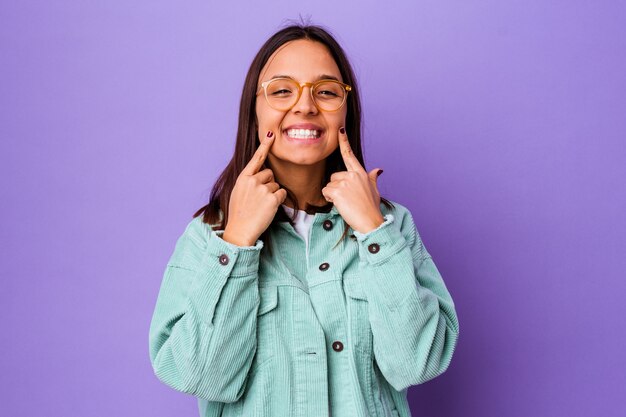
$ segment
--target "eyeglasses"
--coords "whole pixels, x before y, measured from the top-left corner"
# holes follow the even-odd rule
[[[300,83],[290,78],[281,78],[272,79],[261,83],[261,88],[257,91],[257,95],[263,90],[268,104],[273,108],[280,111],[285,111],[289,110],[299,101],[304,87],[310,87],[311,97],[317,108],[326,112],[333,112],[338,110],[343,106],[346,101],[348,93],[352,88],[347,84],[334,80],[325,79],[314,82],[304,82]]]

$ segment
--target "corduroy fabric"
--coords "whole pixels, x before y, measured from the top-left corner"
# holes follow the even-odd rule
[[[357,239],[346,238],[336,246],[345,224],[334,206],[329,213],[316,213],[309,234],[309,259],[305,258],[305,243],[288,222],[281,222],[270,229],[274,256],[270,257],[260,239],[254,246],[240,247],[222,240],[223,231],[214,231],[198,217],[191,221],[178,241],[166,267],[149,331],[149,353],[154,372],[161,381],[175,389],[198,397],[200,417],[326,417],[410,417],[406,395],[408,386],[419,384],[438,376],[448,368],[458,340],[459,324],[452,299],[432,258],[425,248],[408,209],[394,201],[395,210],[380,204],[385,221],[376,229],[364,234],[350,230]],[[328,231],[322,226],[325,220],[331,220],[334,226]]]

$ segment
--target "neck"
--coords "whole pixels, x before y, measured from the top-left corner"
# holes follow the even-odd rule
[[[307,203],[318,205],[323,205],[327,203],[321,192],[322,185],[321,184],[324,175],[325,165],[325,159],[314,165],[298,165],[287,161],[277,160],[268,156],[268,159],[272,159],[269,164],[274,174],[275,180],[293,192],[298,201],[298,207],[295,207],[295,203],[288,198],[282,203],[289,207],[301,210],[305,209]]]

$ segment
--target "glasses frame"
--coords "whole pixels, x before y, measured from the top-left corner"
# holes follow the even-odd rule
[[[258,96],[261,91],[264,90],[264,96],[268,105],[275,110],[284,111],[289,111],[298,103],[301,97],[304,87],[309,87],[311,98],[317,109],[324,112],[331,113],[339,111],[343,107],[347,100],[348,94],[353,88],[349,85],[337,80],[329,79],[323,79],[313,82],[299,82],[291,78],[285,77],[278,77],[262,82],[260,87],[256,94]],[[286,80],[294,82],[298,87],[298,95],[293,105],[285,109],[280,109],[273,106],[267,96],[267,85],[276,80]],[[327,110],[320,108],[314,96],[313,91],[317,85],[325,82],[331,82],[339,84],[344,89],[346,93],[340,106],[334,110]]]

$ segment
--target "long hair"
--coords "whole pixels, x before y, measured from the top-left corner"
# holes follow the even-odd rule
[[[193,217],[203,215],[202,221],[212,226],[213,230],[223,230],[228,222],[229,210],[228,205],[233,188],[238,177],[253,155],[260,144],[258,137],[258,124],[256,116],[256,94],[260,73],[272,54],[285,43],[296,40],[304,39],[318,42],[325,45],[338,66],[344,82],[352,87],[346,103],[347,111],[345,127],[351,148],[358,161],[364,166],[361,143],[361,107],[356,77],[344,51],[331,34],[325,29],[317,25],[301,24],[294,24],[281,29],[269,38],[259,50],[251,64],[246,76],[240,101],[238,125],[234,155],[213,186],[208,204],[196,211]],[[324,177],[322,187],[330,181],[330,176],[335,172],[347,170],[338,147],[326,160]],[[290,218],[281,206],[277,211],[272,223],[288,220],[293,226],[296,214],[296,210]],[[317,206],[307,203],[306,211],[310,214],[317,212],[329,212],[333,205],[332,202],[322,206]],[[282,184],[277,183],[287,191],[288,198],[298,207],[298,203],[294,194]],[[260,237],[266,244],[271,254],[268,229]],[[346,237],[349,227],[344,220],[344,232],[337,244]],[[390,201],[381,197],[381,201],[390,209],[394,207]]]

